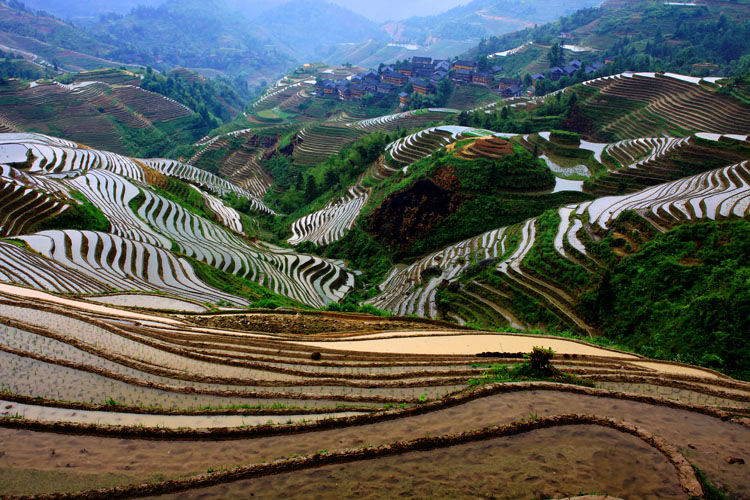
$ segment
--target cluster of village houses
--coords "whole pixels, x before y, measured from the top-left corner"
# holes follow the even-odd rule
[[[425,95],[434,93],[438,85],[443,79],[450,78],[456,85],[473,84],[487,86],[497,91],[500,96],[507,98],[521,96],[525,89],[521,79],[498,77],[503,70],[502,66],[493,66],[484,71],[480,71],[476,62],[465,60],[448,61],[415,56],[409,62],[393,65],[381,65],[378,71],[373,70],[363,73],[359,73],[347,79],[337,80],[323,79],[316,82],[316,95],[322,97],[337,98],[341,100],[359,100],[367,94],[372,94],[376,100],[386,95],[398,93],[401,104],[405,105],[412,95],[402,90],[410,82],[414,93]],[[556,81],[565,76],[572,76],[585,66],[578,60],[574,60],[564,67],[555,67],[550,69],[548,76],[551,80]],[[584,67],[586,73],[594,74],[604,64],[598,62]],[[541,74],[533,74],[532,85],[548,77]]]
[[[410,82],[414,93],[428,95],[435,92],[440,81],[446,78],[451,78],[458,84],[472,83],[493,87],[495,76],[502,71],[503,67],[495,66],[488,71],[478,71],[476,63],[469,61],[434,60],[429,57],[413,57],[410,61],[396,65],[384,65],[377,71],[373,70],[337,81],[326,79],[317,81],[316,94],[322,97],[336,97],[343,100],[358,100],[368,93],[373,95],[376,99],[385,95],[399,93],[399,98],[402,104],[406,104],[411,95],[401,90]]]

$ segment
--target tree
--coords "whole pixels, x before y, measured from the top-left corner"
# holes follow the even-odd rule
[[[550,67],[559,66],[563,64],[563,50],[558,42],[552,45],[552,46],[549,52]]]
[[[318,189],[317,184],[313,176],[308,176],[307,178],[305,192],[305,198],[308,203],[313,200],[317,197],[317,193]]]
[[[336,174],[333,170],[330,170],[326,172],[324,180],[325,188],[327,190],[332,188],[338,184],[338,178]]]

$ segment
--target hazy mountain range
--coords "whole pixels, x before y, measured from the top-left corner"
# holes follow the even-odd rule
[[[411,0],[407,2],[396,0],[383,0],[376,2],[360,0],[331,0],[330,3],[344,7],[377,23],[393,20],[399,20],[414,16],[434,15],[460,5],[468,3],[468,0]],[[24,3],[32,9],[48,11],[58,17],[75,21],[95,21],[100,14],[112,13],[126,14],[133,8],[140,5],[153,7],[163,4],[165,0],[120,0],[116,2],[105,0],[76,1],[58,0],[29,0]],[[251,17],[260,12],[285,4],[291,0],[227,0],[228,4],[237,10],[246,13]]]
[[[40,40],[58,47],[129,64],[150,65],[164,69],[181,66],[197,69],[206,75],[241,76],[251,82],[273,79],[298,64],[315,60],[336,64],[347,63],[369,66],[422,54],[446,58],[459,54],[476,45],[481,39],[549,21],[579,8],[597,5],[601,0],[570,0],[563,2],[548,0],[475,0],[465,5],[456,6],[459,0],[443,0],[437,3],[411,2],[405,7],[392,0],[377,3],[352,2],[343,8],[343,1],[328,2],[307,0],[165,0],[125,0],[115,4],[99,0],[84,3],[59,0],[29,0],[26,6],[31,18],[20,27],[11,22],[4,23],[0,30]],[[73,23],[65,28],[65,36],[58,36],[46,29],[33,29],[45,16],[33,16],[40,10]],[[440,8],[452,7],[443,13],[403,18],[410,13],[429,14]],[[404,19],[400,21],[375,22],[371,19]],[[20,2],[10,1],[10,8],[20,7]]]

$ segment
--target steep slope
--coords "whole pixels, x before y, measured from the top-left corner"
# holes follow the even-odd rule
[[[29,86],[25,86],[17,82],[7,82],[0,86],[0,94],[4,101],[0,113],[0,117],[18,131],[32,130],[53,133],[70,140],[121,153],[155,155],[164,153],[174,146],[169,137],[179,142],[190,140],[194,134],[192,130],[195,125],[195,113],[182,104],[132,85],[110,84],[94,81],[86,81],[82,83],[68,85],[52,82]]]
[[[19,52],[35,63],[53,70],[56,64],[62,69],[76,71],[104,66],[115,65],[109,58],[114,57],[115,46],[97,39],[83,30],[65,23],[47,14],[38,15],[25,7],[23,3],[1,1],[0,6],[0,42],[6,49],[12,49]]]
[[[471,58],[488,56],[514,74],[522,77],[527,73],[544,73],[552,67],[577,59],[590,63],[607,60],[614,60],[614,69],[607,74],[628,70],[647,71],[664,71],[705,76],[713,73],[739,75],[747,71],[747,57],[743,62],[742,57],[749,40],[750,9],[746,3],[727,0],[687,2],[658,2],[650,0],[632,1],[608,0],[598,8],[583,9],[557,21],[533,28],[493,37],[483,41],[463,56]],[[564,51],[562,60],[551,64],[550,50],[555,42],[568,49]]]
[[[240,215],[215,197],[209,196],[196,187],[206,207],[228,230],[183,206],[179,199],[171,199],[149,188],[146,182],[161,182],[157,173],[186,180],[222,196],[230,194],[248,200],[255,210],[269,212],[265,205],[248,192],[222,179],[190,166],[167,160],[137,160],[105,152],[81,148],[71,142],[35,134],[4,134],[0,139],[0,155],[7,164],[7,187],[1,191],[7,202],[2,212],[1,226],[42,256],[118,290],[155,290],[198,299],[201,292],[189,283],[199,282],[191,265],[182,256],[190,257],[222,272],[252,282],[299,302],[318,307],[343,299],[354,283],[353,275],[338,263],[317,257],[299,254],[270,244],[251,241],[243,235]],[[45,174],[69,180],[49,181],[59,186],[58,191],[72,190],[80,194],[107,218],[112,234],[103,233],[101,228],[72,228],[60,219],[58,226],[32,234],[24,234],[16,221],[48,217],[47,211],[60,211],[60,203],[20,184],[22,176],[44,179]],[[227,299],[212,292],[206,296],[215,301]],[[236,304],[244,302],[236,297],[228,302]]]

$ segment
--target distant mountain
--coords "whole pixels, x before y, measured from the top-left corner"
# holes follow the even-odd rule
[[[387,35],[381,31],[376,23],[343,7],[325,2],[310,0],[292,0],[279,6],[252,16],[251,20],[272,34],[278,42],[292,50],[298,58],[313,57],[321,47],[344,43],[353,43],[373,39],[387,40]]]
[[[382,62],[390,62],[418,55],[428,55],[433,57],[448,58],[468,50],[483,39],[508,33],[551,21],[582,8],[599,5],[603,0],[570,0],[563,2],[552,0],[475,0],[465,5],[459,6],[437,15],[413,17],[397,22],[385,22],[380,29],[388,35],[389,41],[376,43],[366,41],[353,45],[342,45],[328,50],[325,61],[332,63],[350,62],[357,65],[372,66]]]
[[[401,22],[383,26],[395,39],[425,44],[435,40],[463,40],[469,38],[479,39],[551,21],[582,8],[599,5],[603,0],[571,0],[563,2],[556,0],[474,0],[466,5],[459,6],[437,15],[420,17],[412,17]]]
[[[124,16],[114,14],[104,17],[89,30],[99,38],[121,47],[117,54],[119,59],[127,62],[144,65],[151,64],[165,69],[177,66],[208,70],[212,74],[242,75],[252,82],[272,78],[286,71],[295,64],[293,55],[264,30],[247,22],[244,15],[230,8],[221,0],[170,0],[157,7],[137,7]]]
[[[76,71],[114,65],[111,59],[115,58],[116,46],[102,41],[81,29],[63,22],[49,15],[39,15],[29,10],[20,2],[12,0],[8,2],[0,1],[0,47],[4,50],[12,50],[23,55],[27,60],[40,67],[52,69],[57,65],[60,69]]]
[[[164,0],[118,0],[115,2],[108,0],[89,0],[83,1],[59,0],[23,0],[23,2],[30,10],[48,12],[61,19],[78,23],[88,23],[95,22],[101,15],[114,13],[119,14],[124,14],[138,6],[149,6],[153,7],[163,3]]]

